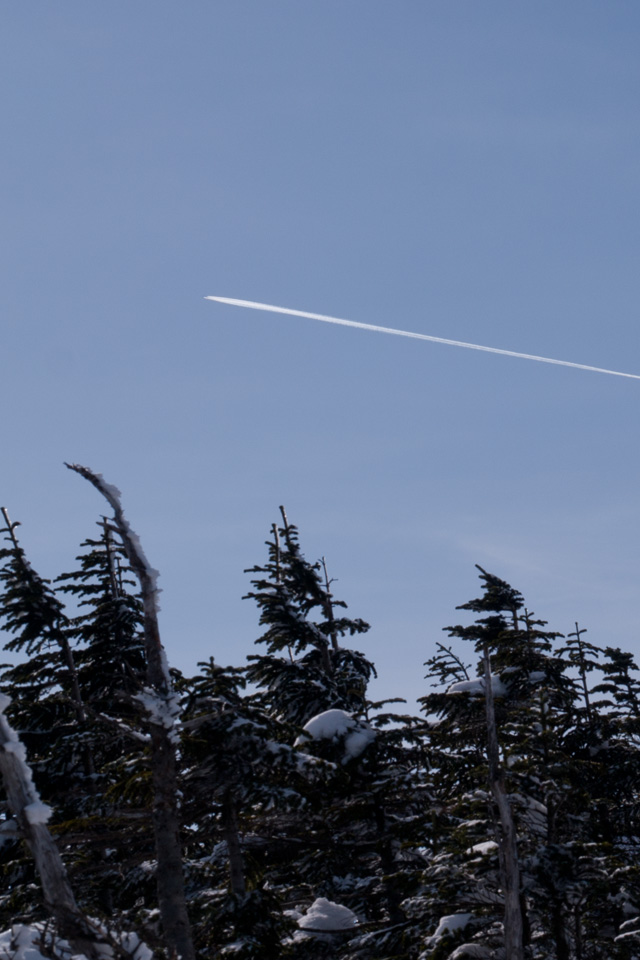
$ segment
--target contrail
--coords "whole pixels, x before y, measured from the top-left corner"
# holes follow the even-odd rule
[[[628,378],[640,380],[640,375],[611,370],[564,360],[555,359],[470,343],[437,337],[424,334],[348,320],[324,315],[245,300],[213,296],[208,296],[207,299],[230,305],[300,317],[361,329],[459,347],[524,359]]]

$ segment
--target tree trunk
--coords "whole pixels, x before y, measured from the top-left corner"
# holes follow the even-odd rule
[[[517,836],[504,779],[504,772],[499,761],[499,751],[493,694],[491,668],[488,649],[486,645],[484,649],[486,722],[487,726],[487,746],[490,788],[498,810],[501,829],[499,839],[499,856],[504,896],[504,920],[505,952],[508,960],[524,960],[523,935],[523,924],[520,900],[520,875],[517,848]]]
[[[244,862],[238,830],[236,816],[235,805],[232,797],[228,794],[223,801],[222,816],[223,833],[227,846],[229,861],[230,887],[233,895],[240,896],[246,893],[246,887],[244,869]]]
[[[143,608],[148,690],[139,698],[150,714],[152,780],[154,789],[153,820],[156,847],[158,904],[170,960],[196,960],[185,896],[177,796],[176,752],[177,732],[174,724],[175,704],[171,678],[158,627],[156,572],[150,567],[139,540],[125,519],[119,492],[99,475],[81,465],[66,465],[93,484],[109,503],[114,512],[114,524],[119,534],[128,560],[140,583]]]
[[[379,841],[379,848],[380,862],[383,873],[383,884],[390,923],[395,925],[405,922],[406,916],[400,907],[403,898],[398,892],[393,876],[397,869],[392,847],[391,839],[388,833],[388,824],[384,809],[378,798],[374,802],[375,819]]]
[[[0,771],[6,792],[9,807],[34,858],[36,869],[40,878],[45,904],[56,925],[56,933],[69,941],[75,953],[84,954],[91,960],[104,959],[104,951],[99,950],[98,944],[104,941],[91,926],[77,904],[58,850],[46,824],[47,812],[32,781],[31,771],[25,759],[25,748],[9,724],[4,712],[10,700],[3,696],[0,700]]]

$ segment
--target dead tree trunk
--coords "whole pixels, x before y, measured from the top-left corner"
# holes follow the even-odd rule
[[[65,464],[94,485],[114,510],[114,522],[130,565],[139,580],[143,605],[144,631],[148,688],[139,698],[148,712],[150,721],[152,778],[154,796],[153,817],[157,862],[158,903],[169,956],[178,960],[196,960],[185,898],[177,797],[176,747],[178,736],[175,726],[176,702],[164,649],[161,642],[158,623],[156,573],[150,566],[137,537],[125,519],[118,490],[105,482],[101,476],[82,466]]]
[[[87,714],[79,685],[78,676],[73,653],[64,630],[59,621],[51,621],[48,626],[46,634],[46,640],[59,646],[67,668],[71,687],[71,700],[79,724],[83,725],[87,719]],[[15,561],[22,569],[25,575],[29,577],[29,568],[15,532],[19,522],[11,522],[8,511],[4,506],[0,508],[6,525],[5,529],[12,546]],[[95,772],[91,751],[85,746],[82,753],[85,776],[89,779]]]
[[[523,923],[520,899],[520,876],[517,847],[517,838],[515,825],[504,780],[504,771],[500,763],[490,661],[488,648],[485,644],[484,653],[484,672],[487,737],[487,747],[490,789],[498,810],[500,825],[499,848],[499,858],[504,898],[504,922],[505,954],[508,960],[524,960],[523,933]]]
[[[40,878],[45,904],[56,925],[56,932],[69,941],[75,953],[83,954],[90,960],[99,960],[105,956],[104,945],[105,941],[89,923],[77,904],[58,850],[47,826],[49,810],[41,801],[32,779],[31,771],[27,763],[25,749],[3,712],[10,703],[8,696],[0,695],[0,771],[11,811],[34,858],[36,869]]]

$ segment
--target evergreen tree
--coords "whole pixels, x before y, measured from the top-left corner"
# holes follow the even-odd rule
[[[99,522],[100,536],[83,541],[78,568],[57,578],[58,591],[74,599],[78,614],[68,620],[68,633],[74,645],[77,679],[87,714],[82,733],[83,742],[89,746],[93,765],[93,777],[80,806],[69,812],[64,828],[65,842],[70,847],[72,876],[80,884],[87,907],[106,916],[130,914],[133,903],[138,904],[132,919],[139,926],[155,908],[155,891],[148,872],[140,866],[154,859],[154,845],[148,811],[150,803],[148,752],[139,696],[143,690],[146,666],[142,634],[142,604],[117,531],[104,518]]]
[[[0,550],[0,581],[2,588],[0,599],[0,621],[5,631],[13,636],[5,643],[4,650],[21,654],[27,658],[14,667],[5,669],[1,679],[2,693],[11,700],[6,716],[25,745],[40,796],[56,810],[54,822],[66,819],[57,812],[60,806],[76,803],[86,790],[93,774],[92,759],[86,743],[74,737],[78,725],[87,718],[78,684],[77,672],[69,640],[69,623],[62,604],[51,588],[50,583],[39,575],[27,560],[16,534],[17,523],[12,523],[4,507],[2,511],[6,526],[2,531],[7,546]],[[17,912],[34,919],[45,918],[45,905],[32,893],[35,881],[33,862],[12,830],[12,814],[5,809],[4,837],[15,837],[0,848],[0,861],[4,875],[10,881],[0,903],[6,922]]]
[[[248,572],[260,575],[251,581],[254,588],[247,596],[254,599],[260,609],[260,623],[268,627],[258,642],[266,645],[268,654],[252,657],[247,679],[261,687],[263,701],[272,713],[286,721],[302,725],[311,717],[327,709],[339,707],[349,711],[361,712],[364,708],[367,683],[375,672],[373,665],[362,653],[341,647],[340,638],[365,633],[370,626],[362,620],[336,615],[336,609],[346,609],[346,603],[334,599],[324,561],[310,565],[299,548],[297,528],[289,522],[282,506],[283,527],[272,526],[273,539],[267,542],[270,557],[266,565],[252,567]],[[311,619],[314,613],[321,615],[319,620]]]
[[[201,674],[183,683],[183,737],[182,758],[183,814],[187,825],[188,888],[197,946],[207,957],[233,942],[235,955],[240,958],[275,956],[287,925],[278,896],[278,865],[290,861],[290,846],[285,825],[306,804],[300,788],[307,789],[306,780],[318,781],[319,766],[308,763],[287,743],[292,731],[262,709],[256,699],[243,695],[246,682],[243,668],[220,667],[212,660],[200,664]]]
[[[422,699],[425,708],[432,717],[430,737],[437,772],[434,776],[441,813],[432,837],[433,857],[424,877],[424,893],[411,906],[427,918],[432,931],[444,914],[461,917],[458,932],[429,939],[426,957],[449,957],[464,940],[476,951],[505,949],[501,912],[505,901],[504,826],[491,785],[491,746],[483,741],[483,724],[488,723],[487,688],[493,693],[499,768],[517,841],[523,953],[537,960],[580,960],[631,956],[633,931],[617,939],[636,902],[635,876],[628,852],[635,847],[636,825],[629,822],[625,836],[605,836],[602,827],[611,815],[613,786],[630,798],[638,795],[631,773],[636,748],[625,738],[626,758],[617,754],[610,740],[612,717],[584,682],[596,650],[585,646],[577,629],[567,659],[567,647],[553,650],[559,634],[550,632],[524,608],[522,598],[505,583],[481,570],[485,594],[462,608],[488,614],[470,627],[448,627],[451,636],[473,640],[480,659],[477,678],[445,647],[430,664],[432,674],[438,674],[445,688]],[[462,945],[456,956],[466,955]]]

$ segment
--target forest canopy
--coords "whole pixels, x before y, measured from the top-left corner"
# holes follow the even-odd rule
[[[0,805],[0,956],[37,960],[41,957],[134,958],[338,958],[342,960],[457,960],[468,957],[516,960],[624,960],[640,959],[639,794],[640,678],[631,653],[590,643],[579,623],[565,638],[529,609],[519,591],[479,566],[480,596],[458,606],[461,622],[445,627],[446,643],[431,637],[425,645],[425,687],[418,716],[405,711],[402,699],[374,703],[366,692],[376,669],[365,651],[368,625],[335,596],[325,560],[307,561],[284,507],[269,531],[266,554],[248,569],[248,599],[257,609],[257,650],[244,664],[220,665],[213,655],[188,677],[168,665],[158,627],[155,574],[124,515],[118,491],[87,469],[73,466],[103,496],[109,507],[67,571],[48,581],[31,566],[6,508],[0,554],[0,613],[6,662],[0,673],[0,770],[4,787]]]

